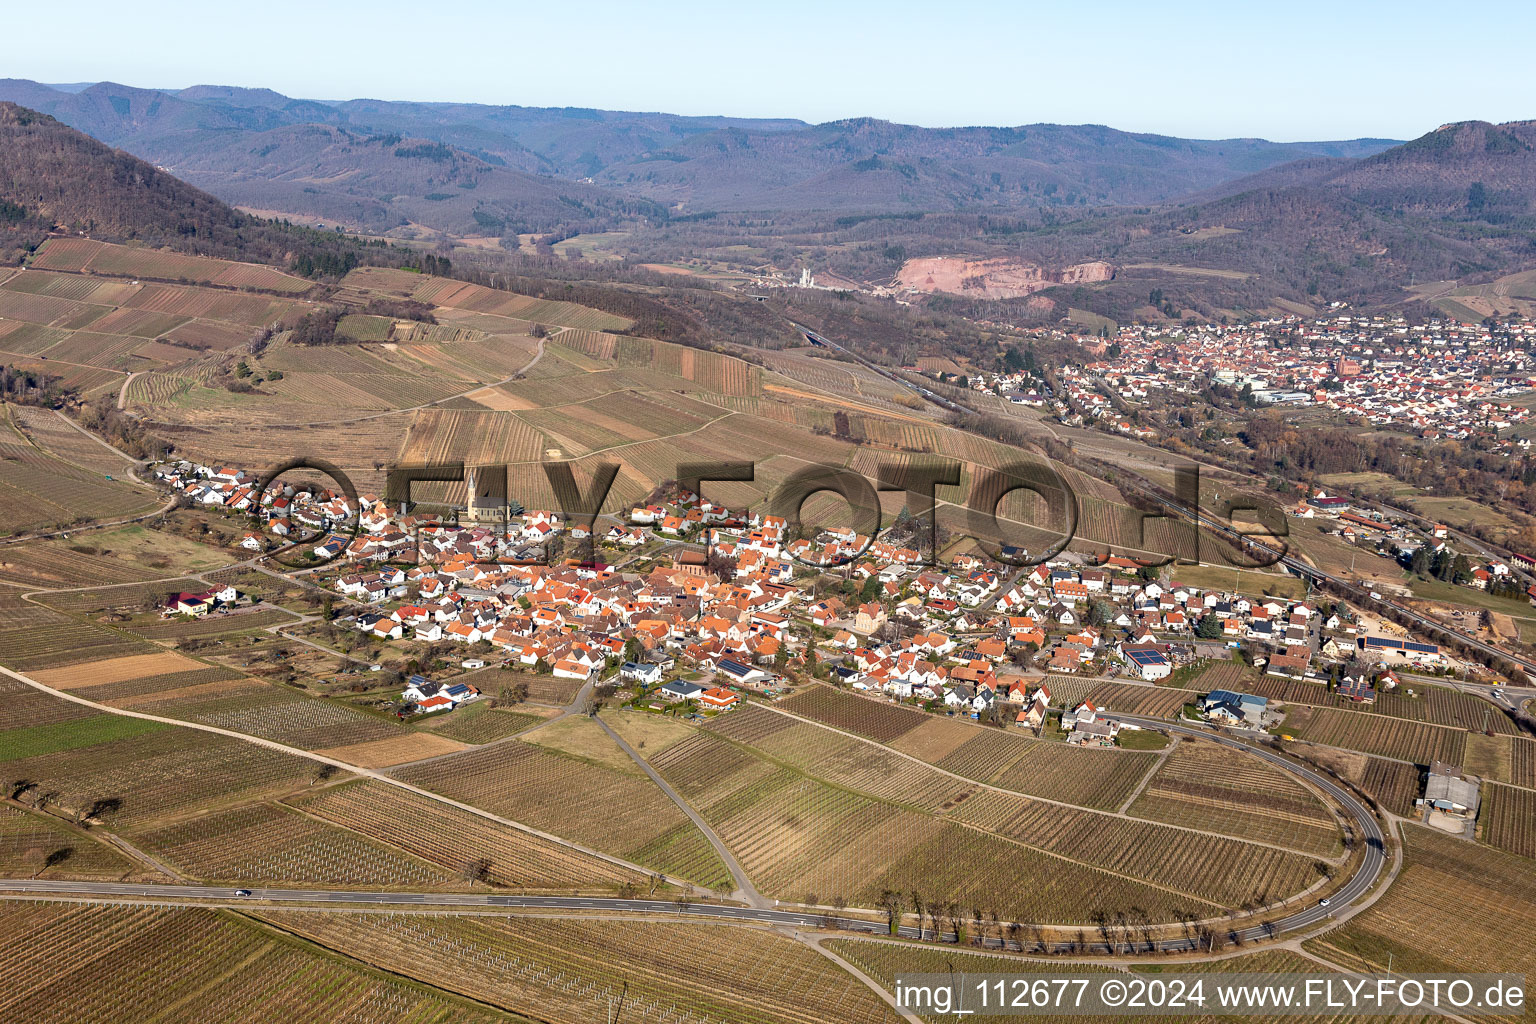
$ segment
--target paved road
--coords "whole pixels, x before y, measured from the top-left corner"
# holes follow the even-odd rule
[[[1146,727],[1169,731],[1175,734],[1210,740],[1259,758],[1305,780],[1323,791],[1340,804],[1354,820],[1358,837],[1365,845],[1365,854],[1360,869],[1337,891],[1329,897],[1329,906],[1325,907],[1315,903],[1273,923],[1273,933],[1293,931],[1324,923],[1367,893],[1375,883],[1386,864],[1385,839],[1375,815],[1354,795],[1325,775],[1257,746],[1206,730],[1169,723],[1165,720],[1117,713],[1107,713],[1106,717]],[[1179,939],[1160,943],[1159,949],[1174,951],[1194,949],[1191,940]],[[1252,927],[1238,933],[1244,941],[1262,939],[1271,933],[1263,927]]]
[[[235,888],[224,886],[18,879],[0,879],[0,893],[71,895],[159,900],[195,899],[228,902],[267,900],[288,903],[333,903],[353,906],[514,908],[655,915],[684,914],[727,920],[805,927],[833,926],[845,930],[884,934],[889,930],[884,922],[799,911],[691,902],[591,897],[525,896],[495,893],[436,893],[251,887],[249,897],[235,897]],[[1377,881],[1386,863],[1385,839],[1374,816],[1357,798],[1324,775],[1247,743],[1206,731],[1141,716],[1111,714],[1116,720],[1210,740],[1247,753],[1307,780],[1339,802],[1354,819],[1366,851],[1360,868],[1331,898],[1328,908],[1314,903],[1266,926],[1253,926],[1236,932],[1242,942],[1257,941],[1284,933],[1323,924],[1366,894]],[[1078,950],[1066,943],[1048,945],[1048,952],[1117,955],[1136,952],[1197,952],[1199,937],[1178,937],[1151,942],[1091,943]],[[916,927],[903,925],[898,932],[905,938],[923,938]]]

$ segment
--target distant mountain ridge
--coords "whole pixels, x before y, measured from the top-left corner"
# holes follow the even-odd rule
[[[1023,127],[930,129],[861,118],[815,125],[795,120],[684,116],[660,113],[368,100],[324,101],[293,99],[271,90],[202,85],[172,92],[102,82],[73,92],[15,79],[0,81],[0,98],[20,102],[167,168],[232,203],[328,218],[377,232],[417,225],[462,234],[480,226],[475,218],[525,231],[578,229],[606,220],[662,215],[655,202],[682,212],[741,210],[772,212],[897,211],[1157,204],[1298,158],[1367,156],[1393,144],[1388,140],[1277,144],[1255,139],[1204,141],[1122,132],[1099,126],[1028,125]],[[477,159],[475,197],[453,203],[425,198],[452,192],[431,175],[401,174],[382,148],[293,145],[304,126],[325,126],[363,136],[399,136],[452,148],[462,174]]]

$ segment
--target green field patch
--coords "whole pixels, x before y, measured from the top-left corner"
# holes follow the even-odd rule
[[[86,718],[7,730],[0,733],[0,749],[7,761],[71,750],[134,737],[168,728],[165,724],[111,714],[102,714]]]

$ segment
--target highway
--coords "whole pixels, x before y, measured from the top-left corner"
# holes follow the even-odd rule
[[[887,934],[885,922],[812,912],[673,900],[513,895],[502,893],[458,893],[249,887],[242,896],[231,886],[24,879],[0,879],[0,894],[116,898],[144,901],[210,900],[224,906],[267,901],[283,904],[337,904],[352,908],[489,908],[558,911],[583,914],[602,913],[687,916],[797,928],[832,927],[848,931]],[[1384,836],[1372,812],[1352,794],[1322,774],[1240,740],[1157,719],[1121,714],[1107,715],[1119,721],[1213,741],[1260,758],[1311,783],[1339,802],[1353,819],[1366,851],[1359,870],[1332,895],[1326,908],[1315,902],[1265,926],[1255,925],[1235,932],[1244,943],[1322,924],[1366,894],[1377,881],[1386,862]],[[1104,955],[1156,952],[1197,952],[1202,939],[1195,935],[1150,941],[1097,942],[1078,947],[1070,943],[1047,944],[1046,952]],[[903,937],[932,940],[934,929],[903,925],[898,933]],[[1002,946],[1001,940],[993,939],[983,945]]]

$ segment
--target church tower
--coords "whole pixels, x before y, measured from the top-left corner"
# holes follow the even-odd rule
[[[472,523],[506,523],[509,517],[509,503],[507,499],[507,480],[505,467],[470,467],[466,475],[466,491],[467,497],[466,520]]]

